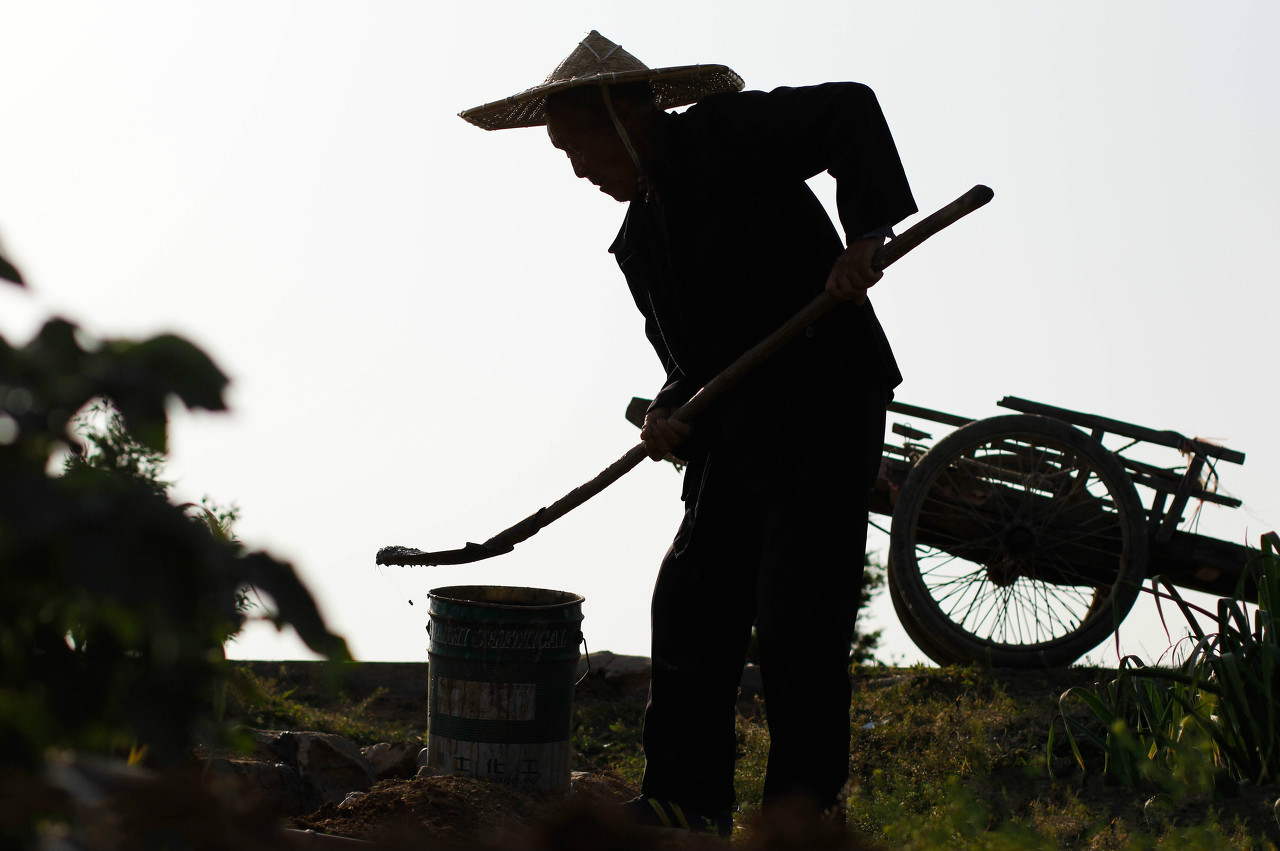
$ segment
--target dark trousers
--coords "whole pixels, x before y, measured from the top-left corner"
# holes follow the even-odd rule
[[[861,409],[839,418],[843,425],[772,450],[769,459],[752,458],[728,441],[715,440],[705,460],[687,470],[686,511],[675,541],[662,562],[652,601],[652,677],[643,731],[646,766],[641,792],[712,812],[734,805],[735,705],[752,624],[756,624],[770,741],[764,796],[766,805],[799,794],[823,808],[835,803],[848,776],[850,686],[848,664],[864,564],[869,492],[881,455],[885,412],[883,394],[872,394]]]

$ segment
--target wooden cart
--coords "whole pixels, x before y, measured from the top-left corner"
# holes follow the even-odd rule
[[[1204,501],[1238,508],[1240,501],[1214,492],[1218,462],[1244,463],[1245,454],[1173,433],[1006,396],[999,405],[1019,413],[976,420],[899,403],[890,405],[891,414],[911,419],[891,425],[901,443],[887,443],[871,511],[891,517],[888,580],[892,601],[906,631],[929,657],[942,664],[977,661],[1000,666],[1039,667],[1069,664],[1112,635],[1134,603],[1146,578],[1159,575],[1178,586],[1226,596],[1236,592],[1251,555],[1247,547],[1179,529],[1191,505]],[[1138,458],[1157,446],[1180,453],[1176,464],[1166,468]],[[956,429],[933,443],[931,434],[917,427],[921,420]],[[1245,583],[1244,594],[1251,599],[1257,591]],[[1103,440],[1124,445],[1108,449]]]

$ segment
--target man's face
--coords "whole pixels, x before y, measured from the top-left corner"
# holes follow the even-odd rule
[[[603,192],[621,202],[629,202],[637,196],[638,177],[635,167],[609,117],[599,111],[575,106],[567,106],[548,113],[548,132],[553,145],[567,154],[577,177],[586,178]]]

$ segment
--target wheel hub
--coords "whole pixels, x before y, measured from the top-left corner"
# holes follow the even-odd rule
[[[986,566],[988,578],[996,587],[1009,587],[1023,574],[1021,567],[1025,556],[1033,550],[1035,545],[1035,537],[1030,528],[1022,524],[1016,524],[1006,528],[1001,537],[1000,555]]]
[[[1003,536],[1004,550],[1011,556],[1023,556],[1030,552],[1034,549],[1036,541],[1035,535],[1030,528],[1022,524],[1016,524],[1007,529]]]

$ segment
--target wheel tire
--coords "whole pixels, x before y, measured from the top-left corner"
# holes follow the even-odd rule
[[[1036,415],[1008,415],[965,425],[938,442],[913,468],[901,490],[893,513],[888,576],[891,598],[904,628],[924,653],[940,664],[975,662],[1006,667],[1047,667],[1068,665],[1112,635],[1135,601],[1146,573],[1148,548],[1144,509],[1123,464],[1092,437],[1060,420]]]
[[[887,581],[891,602],[902,626],[915,645],[931,659],[941,665],[964,663],[972,661],[949,651],[945,644],[941,643],[938,637],[922,628],[908,605],[902,598],[899,584],[893,576],[894,568],[891,556]]]

